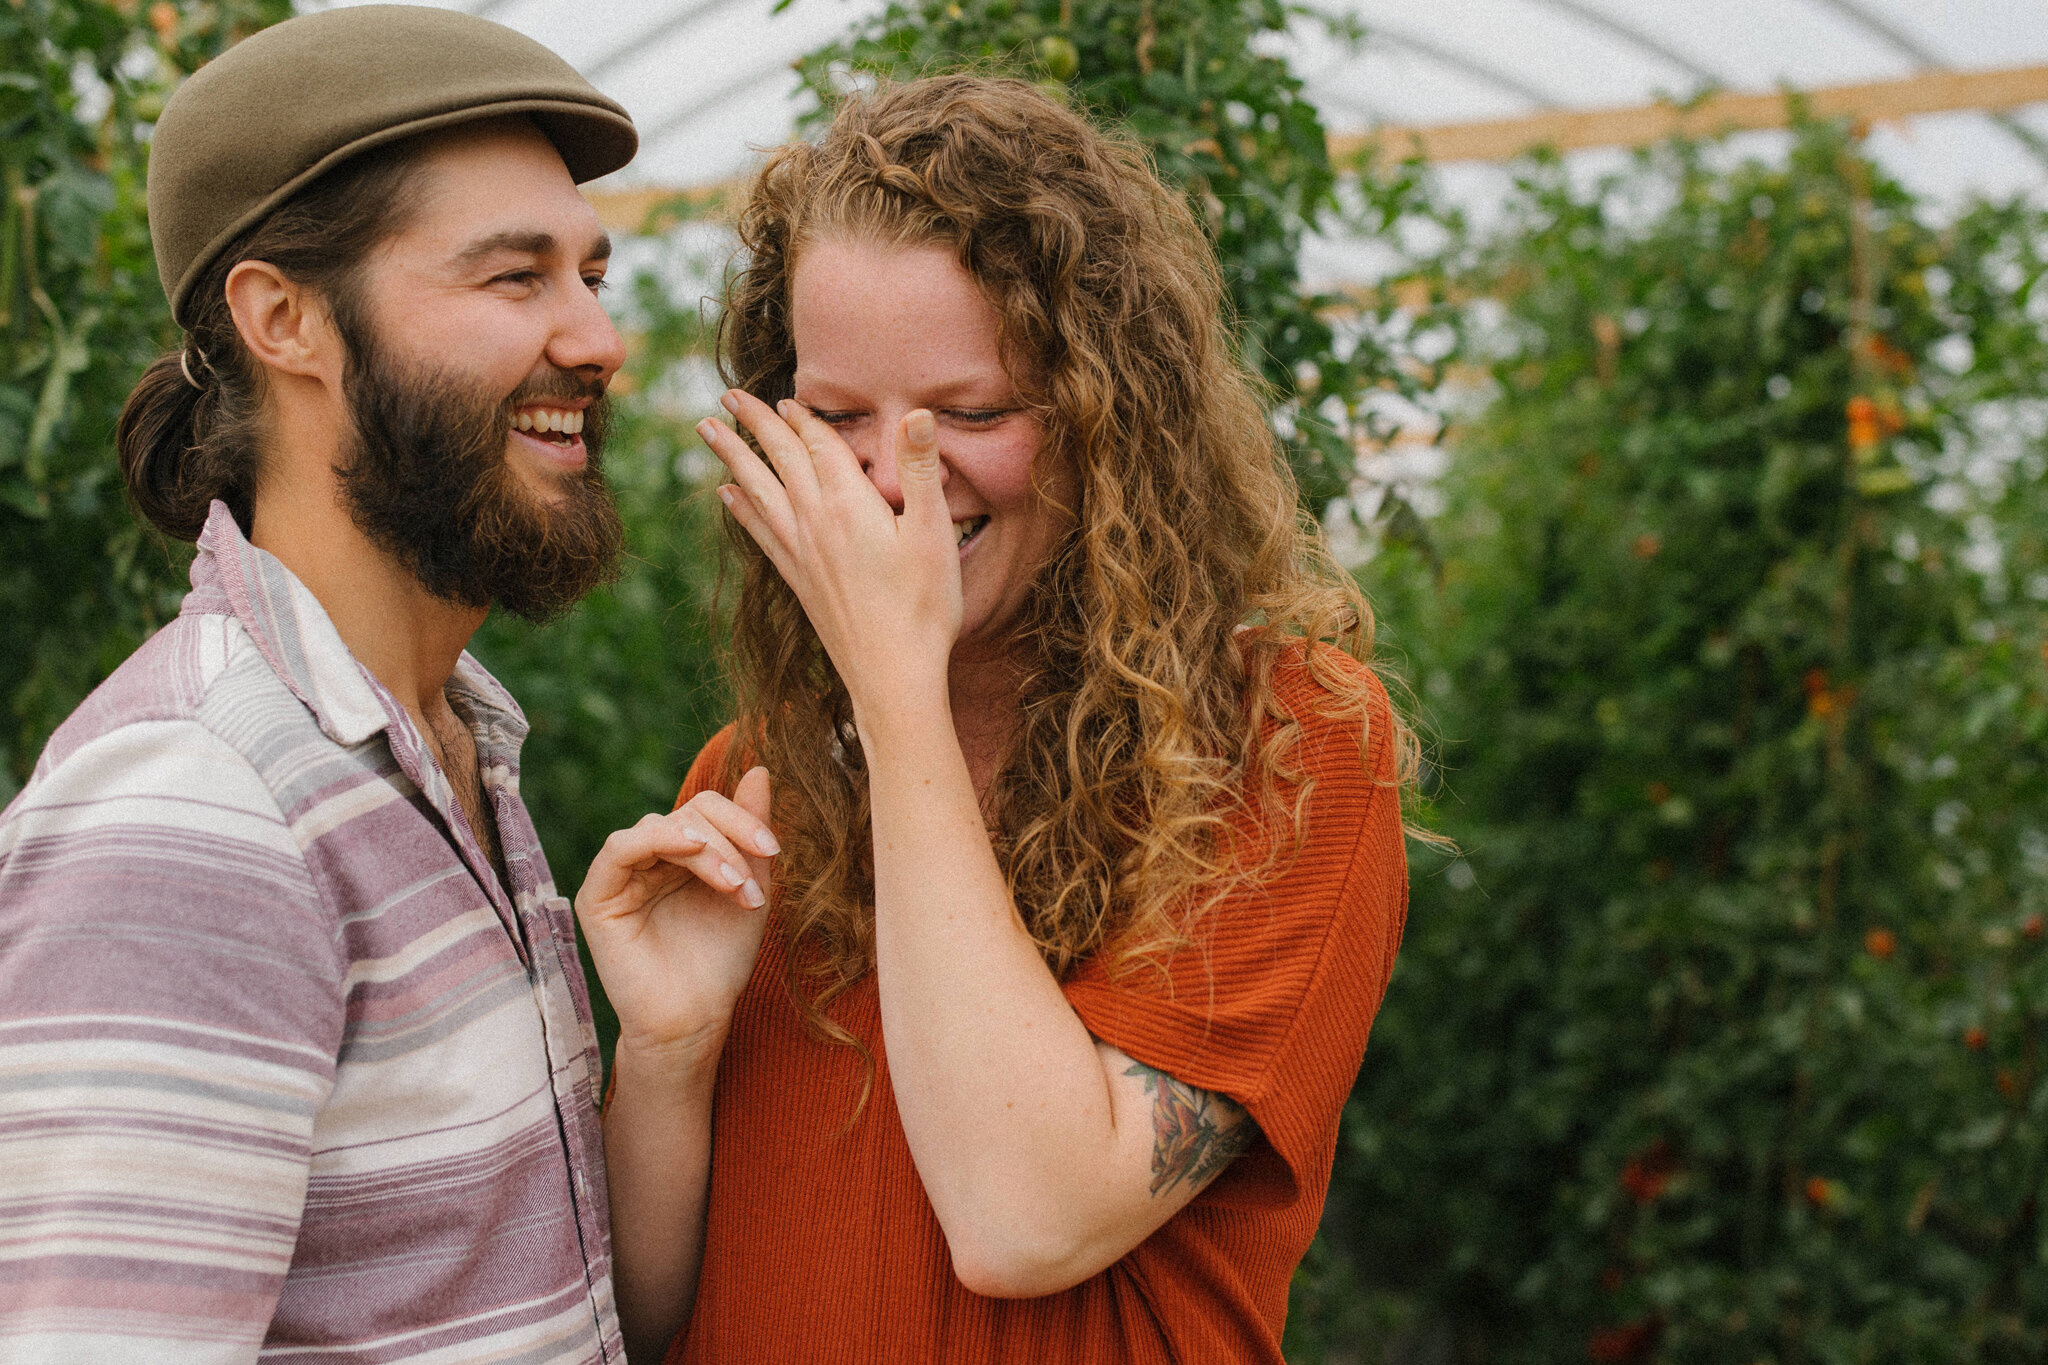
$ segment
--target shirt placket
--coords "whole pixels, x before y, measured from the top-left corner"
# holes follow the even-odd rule
[[[507,874],[513,878],[511,901],[527,942],[533,947],[527,973],[541,1019],[555,1112],[568,1166],[569,1186],[600,1349],[606,1361],[619,1359],[605,1324],[610,1312],[607,1191],[600,1174],[594,1189],[589,1172],[601,1172],[601,1135],[595,1111],[594,1041],[575,1006],[570,971],[582,971],[575,955],[573,929],[552,923],[538,838],[524,807],[508,781],[516,775],[517,745],[502,733],[494,716],[484,715],[484,723],[471,725],[477,741],[481,785],[491,803]]]
[[[403,773],[415,784],[441,819],[449,841],[498,916],[522,965],[531,972],[531,953],[525,929],[513,903],[459,806],[451,783],[424,744],[411,719],[379,685],[374,687],[390,718],[386,733],[394,757]]]

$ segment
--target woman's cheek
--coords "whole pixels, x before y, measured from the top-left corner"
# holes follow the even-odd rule
[[[976,481],[984,497],[1000,509],[1013,512],[1028,507],[1037,500],[1034,478],[1034,467],[1040,443],[1034,431],[1013,434],[1003,433],[1004,439],[990,443],[992,448],[984,453],[982,477]]]

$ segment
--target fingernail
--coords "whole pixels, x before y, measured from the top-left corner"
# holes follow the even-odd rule
[[[706,836],[699,830],[686,826],[682,831],[683,837],[687,840],[696,842],[701,844],[706,842]]]
[[[730,865],[721,864],[720,870],[722,875],[730,885],[737,887],[747,880],[743,874]]]
[[[935,438],[935,424],[932,414],[928,411],[920,409],[908,415],[906,419],[906,432],[912,442],[921,445],[931,443]]]
[[[754,841],[758,850],[765,856],[773,856],[780,852],[779,843],[770,832],[763,830],[757,832]]]
[[[765,903],[765,896],[758,884],[749,878],[742,889],[743,897],[750,906],[758,908]]]
[[[729,390],[721,396],[722,406],[729,412],[737,414],[738,410],[738,401],[737,396]]]
[[[733,489],[729,486],[721,485],[717,490],[718,495],[724,504],[729,508],[734,505],[735,498]]]
[[[712,429],[715,425],[712,419],[706,418],[699,422],[695,428],[697,435],[709,445],[712,435]]]

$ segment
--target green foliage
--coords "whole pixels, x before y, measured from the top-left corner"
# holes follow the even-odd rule
[[[1408,1331],[1460,1360],[1939,1361],[2040,1359],[2048,1349],[2048,1235],[2040,1218],[2048,1097],[2038,1046],[2048,1007],[2048,835],[2044,835],[2043,506],[2048,359],[2038,296],[2048,221],[2022,206],[1976,208],[1941,232],[1832,125],[1805,125],[1786,165],[1723,167],[1703,148],[1666,146],[1593,190],[1576,190],[1554,163],[1531,168],[1500,231],[1458,263],[1451,285],[1483,300],[1467,355],[1488,360],[1493,399],[1452,441],[1451,510],[1434,530],[1441,574],[1401,551],[1373,566],[1444,742],[1444,829],[1463,845],[1461,861],[1417,864],[1408,943],[1349,1114],[1327,1256],[1351,1265]]]
[[[1270,0],[985,0],[926,0],[909,6],[899,1],[799,64],[806,84],[826,112],[850,78],[866,72],[901,79],[962,67],[1029,78],[1123,130],[1148,150],[1164,179],[1182,187],[1211,233],[1234,308],[1241,352],[1272,388],[1275,418],[1310,508],[1319,511],[1349,484],[1355,440],[1368,433],[1375,418],[1363,395],[1379,382],[1405,382],[1369,333],[1338,335],[1328,313],[1344,301],[1302,290],[1297,263],[1303,237],[1338,217],[1337,175],[1329,159],[1321,120],[1283,59],[1261,53],[1255,40],[1279,32],[1301,12]]]
[[[173,83],[239,34],[289,14],[289,0],[248,0],[137,12],[137,6],[84,0],[21,0],[0,7],[0,459],[0,634],[17,643],[0,656],[0,797],[24,781],[47,735],[95,685],[177,607],[185,560],[130,518],[112,454],[112,429],[136,375],[175,339],[154,267],[143,210],[145,149],[140,134]]]

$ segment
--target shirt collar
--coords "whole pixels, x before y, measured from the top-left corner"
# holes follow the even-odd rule
[[[189,574],[193,591],[185,610],[219,610],[222,598],[276,674],[311,712],[325,734],[340,745],[355,746],[387,727],[390,716],[378,693],[383,690],[345,645],[318,599],[276,557],[249,543],[224,502],[214,500]],[[494,721],[515,753],[528,724],[511,696],[466,650],[459,658],[448,688],[466,693],[473,712]]]

